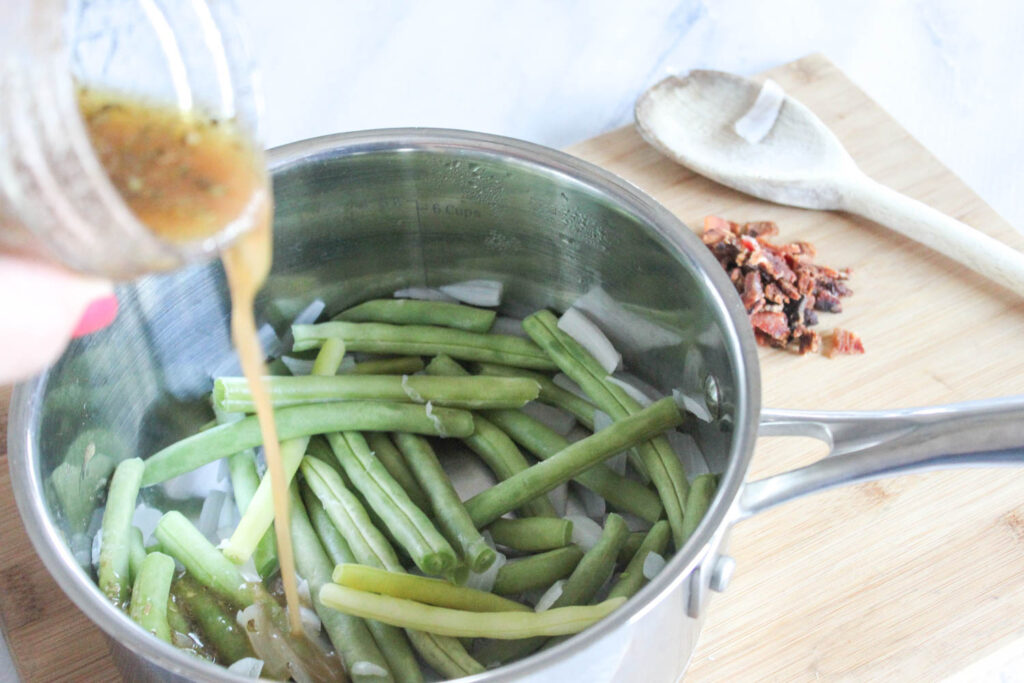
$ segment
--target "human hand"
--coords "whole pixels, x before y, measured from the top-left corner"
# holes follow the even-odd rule
[[[17,257],[0,255],[0,385],[27,379],[57,359],[71,338],[85,335],[109,325],[117,315],[117,300],[109,282],[72,273],[59,267]]]

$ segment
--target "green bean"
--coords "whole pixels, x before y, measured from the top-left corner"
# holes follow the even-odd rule
[[[378,647],[386,659],[395,678],[400,683],[413,683],[423,680],[420,668],[406,635],[396,627],[373,620],[365,620],[366,626],[370,631]],[[302,497],[310,519],[332,564],[336,565],[357,562],[356,557],[345,539],[330,520],[321,502],[308,486],[303,486]]]
[[[328,608],[319,599],[320,588],[331,581],[332,565],[319,540],[300,499],[297,483],[293,480],[289,493],[289,514],[297,571],[308,582],[313,608],[321,620],[324,630],[356,683],[371,683],[378,680],[393,681],[387,660],[379,648],[363,620]],[[372,663],[387,672],[387,676],[364,676],[353,672],[353,664],[364,661]]]
[[[529,607],[484,591],[453,585],[444,580],[415,576],[400,572],[392,572],[356,564],[342,564],[335,567],[332,577],[335,583],[345,587],[411,600],[436,606],[477,612],[530,611]]]
[[[523,323],[523,328],[531,338],[547,352],[563,372],[576,382],[594,403],[599,408],[617,421],[641,411],[641,406],[619,386],[607,380],[607,373],[581,345],[557,327],[557,319],[550,311],[542,310],[526,318]],[[683,514],[688,488],[687,478],[681,462],[664,436],[656,435],[652,439],[637,445],[636,451],[647,473],[657,489],[673,532],[676,547],[681,547],[683,538]]]
[[[111,479],[102,521],[102,536],[99,555],[98,582],[102,593],[117,606],[123,609],[127,607],[131,588],[130,579],[130,555],[132,522],[144,467],[142,459],[126,459],[117,466]]]
[[[487,544],[477,529],[427,440],[416,435],[399,433],[394,435],[395,443],[430,501],[433,513],[443,533],[460,552],[473,572],[483,572],[496,560],[496,553]]]
[[[370,360],[341,369],[338,374],[349,375],[412,375],[424,369],[424,364],[421,358],[417,356],[398,356],[400,357],[385,358]]]
[[[639,549],[647,535],[647,532],[641,531],[636,531],[629,534],[618,556],[617,561],[618,565],[626,566]]]
[[[465,330],[472,332],[485,333],[490,329],[496,315],[495,311],[446,302],[397,299],[379,299],[364,302],[335,316],[334,320],[353,322],[370,322],[412,325],[434,325]]]
[[[540,389],[538,400],[566,411],[574,415],[579,422],[589,430],[594,431],[594,422],[595,408],[590,402],[555,384],[551,378],[543,374],[524,369],[489,363],[475,363],[473,367],[478,374],[488,376],[525,377],[538,382]]]
[[[181,634],[187,636],[193,629],[188,619],[183,612],[176,595],[176,585],[185,577],[183,575],[172,583],[171,590],[171,594],[167,602],[166,611],[168,624],[172,632],[172,640],[175,633]]]
[[[275,413],[279,437],[286,440],[309,435],[340,431],[404,431],[435,436],[467,437],[473,430],[472,416],[468,411],[446,408],[428,408],[418,405],[380,401],[350,401],[334,403],[305,405],[279,409]],[[218,459],[261,444],[262,438],[254,415],[234,423],[222,425],[182,440],[154,454],[147,460],[143,481],[144,486],[157,484]]]
[[[619,474],[604,464],[598,464],[576,475],[572,480],[600,495],[614,508],[627,512],[653,523],[662,516],[663,509],[659,496],[642,484]],[[486,412],[486,417],[524,448],[541,460],[546,460],[569,446],[569,441],[540,422],[519,410],[496,410]]]
[[[313,325],[294,325],[292,329],[295,340],[294,349],[298,351],[319,347],[325,339],[334,337],[343,339],[350,350],[363,352],[431,356],[443,353],[457,359],[492,362],[515,366],[554,371],[556,367],[546,354],[529,340],[507,335],[483,334],[434,326],[408,325],[393,325],[378,323],[329,322]]]
[[[683,418],[673,400],[668,398],[658,401],[634,415],[622,419],[593,435],[572,444],[555,455],[474,496],[465,504],[474,522],[481,528],[530,499],[548,491],[605,459],[680,424]]]
[[[234,611],[227,608],[218,600],[211,597],[194,579],[186,575],[176,581],[173,588],[174,595],[189,616],[196,624],[202,636],[202,642],[214,649],[216,661],[229,665],[246,657],[256,657],[249,640],[243,629],[237,624]]]
[[[360,492],[370,508],[375,511],[400,545],[404,548],[420,570],[428,574],[439,575],[454,568],[456,561],[454,550],[426,516],[409,498],[406,493],[374,456],[362,435],[357,432],[327,434],[328,440],[338,461],[352,482],[356,490]]]
[[[374,527],[365,510],[353,494],[345,488],[340,476],[327,465],[307,456],[303,461],[302,470],[307,483],[321,501],[336,529],[343,535],[358,563],[393,571],[404,571],[387,539]],[[446,676],[454,678],[484,671],[483,667],[465,652],[459,640],[409,629],[405,632],[411,643],[432,668]]]
[[[663,554],[668,544],[671,534],[670,526],[663,520],[656,523],[645,536],[641,544],[609,593],[609,597],[631,597],[649,581],[644,575],[643,570],[644,562],[650,553]]]
[[[617,514],[611,512],[606,519],[602,534],[597,543],[585,554],[564,584],[561,593],[552,604],[552,609],[565,608],[590,602],[613,572],[617,555],[629,532],[624,520]],[[505,662],[527,656],[544,645],[546,641],[542,636],[509,642],[505,641],[487,641],[478,650],[478,655],[485,664]],[[616,598],[624,603],[626,598]]]
[[[144,544],[142,533],[137,527],[132,526],[130,530],[129,547],[129,581],[133,586],[147,553]]]
[[[572,545],[566,547],[513,560],[502,566],[498,571],[492,591],[501,595],[514,595],[530,590],[548,587],[556,581],[570,575],[584,554],[578,546]]]
[[[570,520],[550,518],[526,518],[522,519],[497,519],[488,528],[495,543],[518,551],[529,552],[543,551],[568,546],[571,537],[573,525]]]
[[[609,600],[591,607],[572,607],[541,612],[473,612],[432,606],[408,600],[355,590],[329,583],[321,591],[321,599],[331,607],[345,612],[415,629],[429,629],[436,634],[460,637],[482,637],[508,639],[555,635],[572,634],[583,630],[609,614],[623,604],[623,599]]]
[[[167,606],[171,582],[175,569],[174,559],[162,553],[155,552],[147,554],[143,561],[132,589],[129,617],[143,628],[166,642],[171,643],[171,633],[167,618]]]
[[[412,473],[409,469],[400,453],[391,441],[387,434],[379,432],[367,432],[365,436],[370,447],[376,457],[394,479],[403,489],[413,503],[423,511],[429,510],[429,500]]]
[[[418,403],[431,403],[439,406],[473,409],[521,407],[538,396],[540,385],[528,378],[490,377],[442,378],[419,375],[353,375],[268,377],[265,382],[275,408],[314,403],[360,400],[381,400]],[[222,409],[237,412],[251,412],[255,409],[250,389],[244,377],[222,377],[214,382],[214,404]]]
[[[236,566],[221,554],[189,520],[179,512],[171,510],[163,515],[154,532],[163,552],[170,555],[183,565],[190,576],[205,587],[237,609],[243,609],[255,601],[254,587],[246,582]]]
[[[499,480],[504,480],[529,467],[529,463],[510,438],[500,429],[492,423],[478,414],[474,414],[474,433],[463,439],[464,443],[479,456]],[[438,355],[427,365],[426,372],[431,375],[453,377],[469,375],[468,371],[448,356]],[[522,515],[541,517],[558,517],[553,505],[547,496],[541,495],[525,503],[519,510]]]
[[[704,474],[696,477],[692,483],[686,503],[683,532],[683,541],[689,538],[695,530],[709,507],[717,487],[717,476],[713,474]]]

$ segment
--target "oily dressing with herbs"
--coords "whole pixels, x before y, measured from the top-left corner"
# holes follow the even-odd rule
[[[288,515],[288,486],[282,466],[274,416],[262,379],[265,370],[254,318],[254,298],[269,273],[272,257],[272,198],[262,153],[235,124],[107,93],[83,89],[79,93],[79,105],[92,145],[110,180],[137,218],[160,238],[172,243],[204,239],[224,230],[242,229],[246,232],[222,254],[232,305],[231,328],[233,342],[254,398],[272,488],[280,569],[292,633],[302,634],[297,586]]]

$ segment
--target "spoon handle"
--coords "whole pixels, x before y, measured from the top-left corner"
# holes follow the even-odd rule
[[[1009,246],[921,202],[904,195],[865,176],[861,175],[844,189],[841,209],[862,216],[926,245],[1024,297],[1024,254]]]

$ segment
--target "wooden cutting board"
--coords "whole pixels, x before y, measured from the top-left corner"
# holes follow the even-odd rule
[[[929,680],[996,669],[1015,653],[1024,651],[1024,468],[933,473],[840,489],[783,506],[737,526],[729,550],[739,564],[728,592],[715,598],[687,679],[696,681]],[[779,408],[856,409],[894,408],[1007,395],[1024,390],[1024,304],[996,286],[916,244],[857,218],[769,205],[711,183],[666,160],[627,128],[576,145],[570,151],[632,180],[696,229],[709,212],[739,221],[768,219],[780,223],[783,240],[808,240],[817,245],[820,263],[853,269],[852,296],[840,317],[822,315],[821,331],[840,324],[862,335],[868,354],[831,360],[821,356],[801,357],[770,349],[760,350],[764,405]],[[815,55],[770,71],[769,75],[826,121],[870,175],[1017,247],[1024,248],[1024,239],[825,59]],[[101,633],[65,598],[36,557],[19,522],[11,495],[5,455],[0,458],[0,615],[19,670],[27,681],[110,680],[117,677]],[[752,479],[806,464],[823,453],[823,447],[805,439],[761,439],[751,474]],[[9,391],[0,390],[0,432],[4,431]]]

